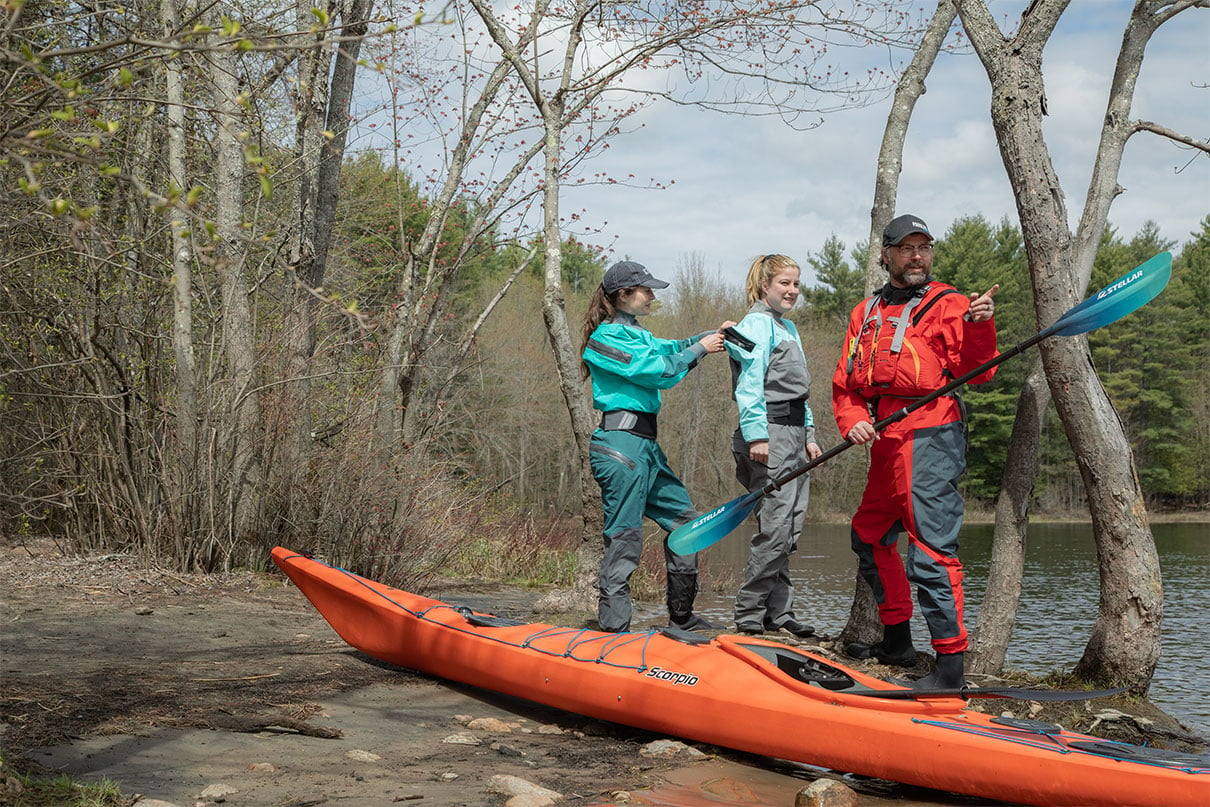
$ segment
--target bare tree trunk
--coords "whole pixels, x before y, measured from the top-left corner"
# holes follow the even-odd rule
[[[169,209],[172,251],[171,262],[173,278],[173,327],[172,340],[175,359],[176,409],[175,450],[173,474],[177,489],[171,507],[174,523],[174,561],[184,569],[193,562],[194,548],[191,543],[200,518],[197,505],[199,454],[198,434],[201,419],[198,399],[193,327],[193,254],[189,223]],[[167,174],[170,185],[182,195],[188,187],[184,77],[181,58],[165,60]],[[165,0],[161,5],[161,19],[165,41],[171,41],[179,34],[180,11],[176,0]]]
[[[904,71],[897,84],[879,152],[871,216],[871,224],[866,263],[866,295],[886,283],[886,274],[879,262],[883,227],[895,216],[898,182],[903,166],[903,146],[915,106],[921,96],[926,92],[925,79],[932,68],[956,16],[956,9],[952,0],[940,0],[912,61]]]
[[[1050,374],[1052,390],[1088,494],[1098,553],[1098,566],[1101,583],[1097,621],[1083,655],[1074,672],[1079,678],[1110,683],[1127,682],[1146,692],[1159,659],[1163,593],[1158,555],[1151,532],[1130,446],[1118,416],[1091,365],[1086,339],[1065,341],[1044,355],[1055,368]]]
[[[559,610],[595,610],[600,565],[604,550],[603,539],[603,515],[599,489],[593,476],[589,458],[589,443],[594,426],[590,409],[579,376],[579,354],[570,337],[560,279],[560,264],[555,263],[555,283],[551,285],[551,264],[547,269],[547,283],[543,307],[543,317],[551,340],[562,393],[570,414],[576,442],[583,532],[577,551],[577,561],[572,591],[564,595],[553,593],[538,606],[549,609],[557,601],[560,605]],[[548,248],[547,256],[548,262],[552,257]]]
[[[220,438],[230,457],[227,517],[228,543],[217,548],[220,562],[227,568],[237,545],[249,551],[257,534],[262,510],[263,481],[260,457],[262,426],[260,398],[257,385],[255,336],[249,286],[243,252],[242,212],[244,164],[239,125],[241,110],[236,66],[230,52],[216,49],[207,51],[218,127],[214,146],[216,153],[215,182],[217,242],[214,258],[222,280],[223,331],[229,377],[229,417]]]
[[[1017,35],[1009,41],[1001,34],[984,2],[958,0],[959,13],[992,83],[992,119],[1004,163],[1015,194],[1032,275],[1038,323],[1050,323],[1077,302],[1088,281],[1096,243],[1104,227],[1115,189],[1117,168],[1127,135],[1117,134],[1115,122],[1127,114],[1145,43],[1162,17],[1149,11],[1169,4],[1137,4],[1119,58],[1092,186],[1087,200],[1078,245],[1068,229],[1064,196],[1049,157],[1041,125],[1047,107],[1041,68],[1042,51],[1069,0],[1039,0],[1025,9]],[[1092,367],[1086,338],[1044,341],[1041,352],[1049,385],[1086,487],[1097,547],[1101,587],[1098,620],[1075,674],[1093,681],[1129,682],[1145,690],[1158,662],[1162,593],[1158,560],[1128,442],[1117,415]]]
[[[178,460],[182,469],[193,472],[197,448],[198,406],[192,319],[192,246],[186,231],[192,227],[171,213],[174,316],[173,343],[176,362]],[[180,59],[165,60],[166,82],[166,107],[167,173],[170,184],[181,194],[189,186],[186,166],[184,85]],[[176,0],[164,0],[161,6],[161,18],[166,41],[176,37],[179,31],[179,11]]]
[[[377,399],[373,454],[379,463],[386,464],[396,447],[395,434],[402,421],[397,414],[399,390],[408,351],[408,311],[406,302],[400,302],[392,311],[393,320],[390,324],[390,333],[384,353]],[[402,298],[412,289],[413,261],[408,260],[400,282]]]
[[[1018,398],[1015,420],[1009,441],[1001,490],[996,503],[994,532],[988,580],[976,627],[971,633],[971,643],[966,662],[968,672],[984,674],[997,674],[1002,670],[1015,621],[1022,585],[1026,552],[1028,516],[1037,468],[1043,418],[1051,400],[1042,365],[1038,359],[1026,381]]]
[[[1042,371],[1040,362],[1034,369],[1018,403],[1018,415],[1011,440],[997,511],[988,586],[974,640],[975,653],[970,669],[975,672],[994,674],[1002,670],[1020,593],[1020,575],[1023,568],[1029,506],[1038,464],[1038,451],[1045,410],[1050,404],[1050,390],[1037,381]],[[1176,7],[1161,14],[1144,11],[1132,18],[1123,40],[1108,101],[1104,126],[1074,251],[1078,290],[1087,287],[1111,202],[1121,190],[1115,181],[1127,138],[1139,128],[1128,119],[1134,87],[1146,43],[1157,26],[1182,8]],[[1039,322],[1039,327],[1045,327],[1050,322]]]
[[[543,316],[550,339],[561,390],[571,418],[577,449],[583,521],[582,539],[577,551],[577,563],[572,591],[552,592],[534,607],[545,610],[595,610],[599,568],[603,552],[603,519],[599,491],[591,471],[589,448],[593,423],[581,380],[579,354],[572,341],[568,327],[562,283],[561,239],[559,207],[561,156],[561,137],[564,125],[564,104],[571,77],[569,68],[579,47],[583,21],[589,7],[582,8],[568,28],[559,88],[553,93],[544,93],[539,77],[520,56],[520,50],[509,42],[505,31],[484,3],[472,0],[478,12],[541,114],[544,130],[543,229],[545,245]],[[535,3],[529,23],[519,40],[522,46],[533,36],[545,14],[546,2]]]
[[[866,267],[865,292],[867,296],[886,282],[886,274],[879,261],[882,230],[894,215],[897,195],[898,180],[902,170],[903,147],[911,117],[918,99],[926,92],[925,79],[943,45],[957,12],[952,0],[940,0],[919,47],[897,85],[879,153],[873,202],[871,210],[871,225]],[[860,574],[856,574],[854,597],[847,622],[838,639],[840,647],[854,642],[873,644],[882,637],[882,627],[877,614],[877,603],[869,586]]]
[[[293,523],[306,522],[292,513],[291,499],[310,447],[309,368],[315,345],[315,300],[311,290],[321,285],[324,266],[318,255],[317,239],[318,219],[317,200],[324,149],[325,111],[329,105],[330,51],[329,32],[302,33],[298,38],[298,73],[294,96],[295,134],[294,158],[298,165],[288,271],[293,280],[282,321],[283,361],[280,404],[276,406],[279,433],[273,443],[276,447],[270,464],[281,515]],[[298,32],[309,32],[313,24],[316,4],[301,1],[296,4],[295,17]],[[321,2],[318,6],[326,13],[332,13],[332,2]]]
[[[298,194],[298,235],[292,260],[296,282],[286,317],[285,334],[288,344],[286,379],[280,416],[288,426],[274,470],[287,518],[294,523],[308,523],[311,514],[296,511],[308,507],[315,497],[303,495],[298,477],[305,472],[311,447],[310,378],[315,345],[316,290],[323,286],[327,258],[336,214],[340,174],[347,141],[350,113],[361,42],[368,29],[371,0],[350,0],[341,11],[344,25],[330,65],[325,55],[330,51],[322,42],[304,51],[299,63],[306,82],[300,82],[297,126],[299,162],[302,168]],[[300,3],[299,20],[313,19],[311,3]]]
[[[580,373],[579,354],[572,341],[567,320],[562,282],[561,237],[559,226],[559,199],[560,139],[563,125],[561,104],[553,100],[542,105],[546,136],[543,213],[546,254],[543,317],[550,338],[561,390],[571,418],[577,450],[583,532],[577,552],[577,561],[572,590],[561,600],[564,610],[595,611],[600,565],[604,550],[603,531],[603,514],[599,490],[591,469],[589,448],[593,424]],[[543,604],[546,608],[555,600],[549,595]]]

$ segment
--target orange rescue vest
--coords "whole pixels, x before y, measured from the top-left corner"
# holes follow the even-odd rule
[[[958,291],[943,284],[930,284],[923,287],[905,303],[896,305],[880,305],[880,294],[867,299],[858,335],[851,338],[848,346],[847,372],[852,386],[868,397],[887,395],[899,397],[919,397],[932,392],[948,382],[948,374],[937,351],[926,344],[928,335],[916,327],[933,304],[942,297]]]

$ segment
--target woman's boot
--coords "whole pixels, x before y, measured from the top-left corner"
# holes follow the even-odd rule
[[[667,603],[671,626],[684,630],[717,630],[721,627],[692,612],[693,605],[697,589],[697,574],[669,573],[667,581]]]

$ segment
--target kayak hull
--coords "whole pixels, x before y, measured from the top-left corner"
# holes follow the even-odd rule
[[[425,673],[625,725],[757,754],[958,793],[1038,805],[1210,805],[1210,770],[1204,758],[1142,749],[1027,721],[1006,721],[967,709],[960,697],[901,697],[904,689],[794,647],[762,639],[723,635],[707,641],[675,630],[610,633],[506,620],[396,589],[278,547],[272,557],[347,644],[374,658]]]

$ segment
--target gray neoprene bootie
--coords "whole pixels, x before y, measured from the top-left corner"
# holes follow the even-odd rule
[[[859,659],[868,659],[873,658],[884,664],[905,667],[914,667],[916,662],[916,650],[913,646],[909,620],[893,625],[885,625],[883,639],[878,643],[871,645],[859,643],[852,643],[847,646],[845,651],[848,656]]]
[[[765,624],[765,629],[770,632],[776,632],[779,630],[783,630],[799,638],[807,638],[815,635],[815,627],[792,618],[778,625]]]
[[[964,675],[964,653],[960,652],[952,654],[937,653],[935,669],[928,675],[912,683],[912,689],[918,690],[939,689],[960,689],[965,686]]]
[[[691,631],[696,630],[720,630],[721,626],[713,623],[703,617],[692,612],[690,612],[687,616],[679,620],[675,617],[670,617],[670,625],[678,629]]]

